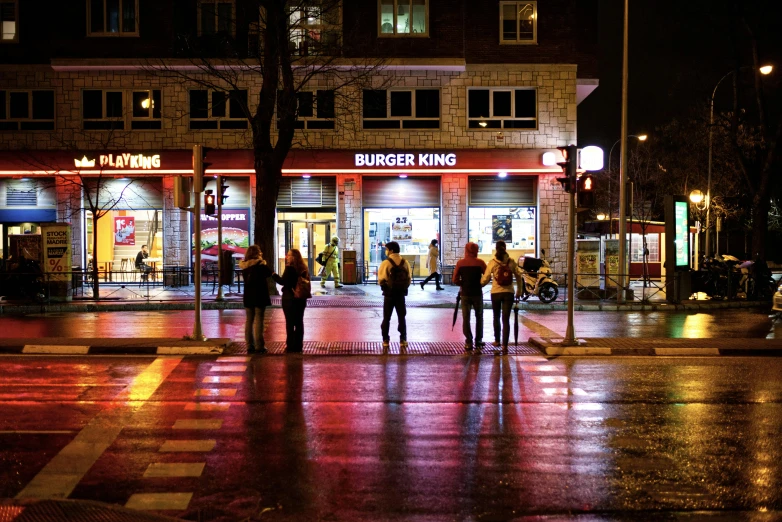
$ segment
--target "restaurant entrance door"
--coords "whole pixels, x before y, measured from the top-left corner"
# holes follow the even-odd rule
[[[322,252],[332,236],[336,234],[336,222],[328,221],[280,221],[280,232],[284,225],[285,233],[285,252],[292,248],[298,249],[307,265],[313,280],[320,280],[316,275],[321,267],[314,261],[318,254]],[[278,274],[284,272],[284,254],[279,260]],[[282,243],[282,237],[278,240]]]

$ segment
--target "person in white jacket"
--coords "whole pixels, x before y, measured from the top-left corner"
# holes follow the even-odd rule
[[[398,321],[398,329],[400,336],[400,348],[407,348],[406,321],[406,304],[405,300],[411,280],[411,266],[399,253],[400,249],[398,242],[390,242],[386,244],[386,258],[378,268],[378,283],[382,288],[384,297],[383,312],[383,320],[381,324],[381,329],[383,340],[383,348],[388,350],[390,339],[389,332],[391,315],[396,309]]]
[[[507,350],[510,333],[510,314],[514,299],[514,290],[513,279],[515,278],[517,285],[515,292],[515,299],[520,298],[524,286],[522,274],[516,262],[511,259],[506,250],[506,245],[504,241],[497,241],[495,255],[489,262],[481,280],[481,284],[485,285],[492,279],[491,295],[492,311],[493,309],[494,346],[502,346],[502,350]],[[502,320],[502,328],[500,328],[500,316]]]
[[[441,276],[440,272],[439,251],[437,239],[433,239],[430,244],[427,259],[427,265],[430,275],[420,283],[421,289],[423,290],[425,285],[433,278],[435,279],[437,290],[445,290],[440,284]]]

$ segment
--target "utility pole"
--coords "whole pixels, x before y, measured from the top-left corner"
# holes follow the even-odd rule
[[[222,185],[222,176],[218,175],[216,180],[217,186],[216,192],[217,194],[217,218],[218,240],[218,281],[218,293],[216,299],[218,301],[224,301],[222,280],[223,268],[223,249],[222,226],[222,213],[223,199],[220,192]]]

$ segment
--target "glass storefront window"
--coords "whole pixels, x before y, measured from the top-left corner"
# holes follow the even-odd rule
[[[536,207],[469,207],[468,219],[469,241],[479,244],[479,257],[485,261],[490,260],[493,254],[495,242],[501,240],[505,241],[509,255],[515,260],[524,255],[535,256],[537,247],[536,226]]]
[[[135,273],[135,259],[143,244],[147,245],[149,252],[148,263],[157,267],[162,267],[163,253],[163,237],[162,210],[120,210],[109,212],[98,220],[98,262],[100,266],[111,265],[111,271]],[[88,210],[85,213],[87,258],[89,266],[93,258],[94,238],[92,212]]]
[[[425,265],[431,239],[440,239],[440,208],[418,208],[404,209],[394,208],[392,209],[364,209],[364,259],[367,263],[368,270],[367,279],[376,279],[378,266],[385,258],[385,244],[390,241],[396,241],[400,246],[400,253],[410,264],[415,276],[429,275]]]

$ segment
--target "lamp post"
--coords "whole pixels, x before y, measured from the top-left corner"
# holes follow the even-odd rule
[[[729,76],[735,73],[735,69],[725,74],[717,83],[714,88],[710,100],[709,138],[708,139],[709,144],[708,157],[707,186],[707,190],[705,198],[706,210],[705,235],[705,254],[708,258],[711,252],[710,247],[710,217],[711,195],[710,191],[711,187],[712,160],[713,146],[714,107],[714,101],[717,90],[721,83]],[[773,70],[773,66],[769,65],[765,65],[758,68],[759,72],[764,75],[770,74]],[[739,69],[741,70],[755,67],[751,66],[746,66]]]
[[[621,138],[615,142],[610,149],[608,159],[608,168],[609,174],[608,183],[609,213],[608,217],[609,223],[609,237],[613,234],[612,215],[612,210],[613,208],[612,203],[611,190],[612,170],[611,166],[612,154],[614,148],[621,140]],[[637,139],[643,143],[649,136],[645,134],[640,135],[628,135],[628,137],[632,137]]]
[[[698,209],[703,210],[700,205],[705,199],[704,195],[701,191],[696,189],[690,192],[689,199]],[[694,269],[697,270],[699,269],[699,235],[696,230],[695,240],[694,255]]]

